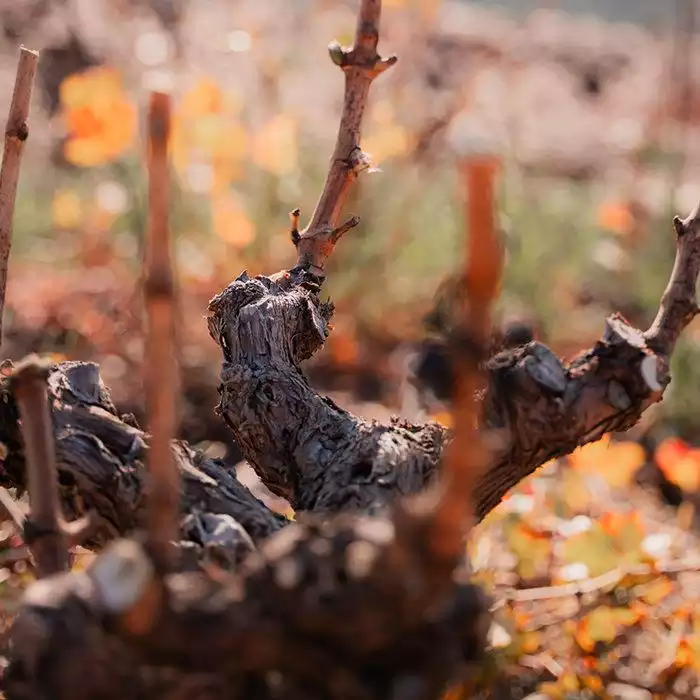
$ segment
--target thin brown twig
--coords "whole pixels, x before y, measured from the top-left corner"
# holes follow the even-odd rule
[[[494,185],[498,164],[496,159],[485,155],[475,155],[463,159],[459,170],[467,193],[466,213],[468,232],[464,280],[466,291],[463,317],[451,341],[452,361],[455,372],[454,437],[446,450],[441,485],[442,492],[431,527],[429,551],[440,560],[447,562],[460,559],[464,549],[464,537],[474,513],[473,493],[478,477],[485,473],[490,463],[490,453],[478,424],[477,392],[484,388],[485,380],[482,365],[490,337],[492,306],[498,295],[502,269],[503,258],[495,222],[495,206]]]
[[[51,365],[31,354],[16,365],[11,376],[11,388],[18,405],[24,441],[30,510],[30,515],[24,521],[23,535],[36,563],[37,575],[40,579],[69,569],[69,547],[83,540],[91,527],[92,521],[89,516],[66,525],[61,514],[56,465],[54,433],[48,398],[47,379]]]
[[[20,51],[13,94],[5,130],[3,158],[0,170],[0,345],[3,338],[3,321],[10,251],[11,247],[14,211],[22,155],[25,143],[29,134],[27,123],[34,76],[37,68],[39,53],[20,46]]]
[[[37,567],[37,575],[43,578],[69,569],[68,549],[61,526],[60,504],[56,468],[54,436],[48,401],[46,380],[48,376],[49,367],[35,356],[29,356],[15,367],[12,376],[12,390],[18,405],[22,426],[26,456],[28,488],[30,505],[30,515],[24,527],[26,544],[31,548]]]
[[[344,104],[336,142],[324,188],[315,209],[310,222],[299,238],[297,266],[318,275],[322,275],[324,265],[335,245],[343,234],[359,224],[359,217],[352,217],[338,228],[338,222],[351,185],[360,173],[370,166],[369,156],[362,152],[360,144],[361,124],[371,83],[380,74],[396,63],[398,57],[392,56],[382,59],[377,52],[381,6],[381,0],[362,0],[359,13],[354,44],[350,49],[343,48],[336,40],[328,46],[331,59],[345,72],[345,91]]]
[[[685,220],[677,216],[673,220],[676,236],[677,249],[673,269],[667,286],[662,296],[657,314],[652,324],[645,334],[648,346],[661,355],[669,357],[681,333],[699,312],[696,296],[697,279],[700,272],[700,246],[698,242],[700,238],[700,202]]]
[[[148,421],[151,438],[149,456],[149,477],[148,536],[155,556],[163,566],[173,566],[176,551],[172,543],[178,538],[179,528],[180,480],[171,449],[171,441],[175,436],[177,421],[177,364],[175,354],[175,282],[172,266],[169,221],[169,199],[170,183],[168,157],[171,111],[169,95],[153,92],[150,100],[148,124],[149,223],[145,259],[145,294],[148,317],[145,384]]]

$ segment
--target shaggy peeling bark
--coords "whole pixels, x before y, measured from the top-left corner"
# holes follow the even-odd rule
[[[299,367],[300,362],[321,348],[326,335],[332,307],[319,301],[318,295],[302,285],[287,291],[266,277],[250,279],[244,274],[210,302],[208,323],[212,336],[222,347],[224,360],[219,411],[233,431],[241,450],[267,486],[275,493],[288,499],[295,509],[306,511],[335,512],[349,508],[371,511],[388,504],[399,494],[413,493],[423,486],[440,459],[445,431],[435,423],[417,427],[400,421],[388,426],[362,420],[338,407],[331,399],[319,396],[309,385]]]
[[[244,455],[270,490],[288,499],[299,510],[331,512],[353,507],[368,511],[391,504],[397,497],[421,491],[436,473],[449,434],[437,424],[414,425],[400,420],[388,425],[361,420],[311,390],[298,364],[319,349],[328,332],[329,306],[321,302],[317,293],[301,286],[286,291],[264,276],[249,280],[244,274],[210,303],[209,327],[213,338],[221,345],[224,357],[219,411],[232,429]],[[629,430],[651,404],[660,400],[669,381],[668,364],[674,341],[693,316],[686,310],[669,312],[646,334],[630,326],[618,314],[608,318],[604,335],[595,346],[565,366],[546,346],[536,342],[498,354],[487,362],[489,385],[482,402],[483,425],[497,431],[496,462],[478,481],[474,494],[477,518],[485,517],[510,489],[550,459],[570,453],[579,445],[599,439],[605,432]],[[679,257],[699,247],[697,218],[691,217],[685,224],[688,232],[679,237]],[[687,306],[685,298],[671,301],[672,308]],[[675,339],[659,345],[658,337]],[[684,294],[695,290],[686,284]]]
[[[376,54],[381,0],[362,0],[353,49],[330,45],[331,58],[346,74],[345,104],[328,178],[309,226],[299,233],[295,211],[291,238],[297,248],[297,265],[270,278],[242,275],[209,303],[208,326],[224,357],[219,412],[234,432],[245,456],[272,491],[288,498],[301,515],[294,524],[274,515],[217,462],[205,458],[181,442],[170,443],[182,484],[180,548],[194,555],[176,572],[165,571],[157,551],[170,537],[134,534],[130,540],[114,539],[143,528],[149,507],[144,490],[148,439],[129,419],[118,416],[94,364],[68,362],[51,368],[47,385],[55,433],[59,494],[68,517],[94,512],[93,547],[106,546],[86,572],[60,573],[31,585],[12,631],[12,659],[4,678],[6,700],[160,698],[435,700],[452,683],[467,680],[486,645],[489,606],[479,588],[470,583],[461,540],[472,506],[482,518],[510,488],[547,460],[612,431],[630,427],[667,386],[669,358],[679,334],[697,312],[695,288],[700,265],[700,213],[676,222],[678,257],[656,321],[646,334],[633,329],[619,316],[611,317],[600,343],[565,366],[544,346],[536,342],[499,354],[479,368],[500,267],[498,254],[476,235],[471,244],[493,267],[493,276],[474,264],[466,277],[474,317],[461,324],[464,357],[458,415],[482,451],[468,460],[452,449],[437,489],[424,490],[437,477],[449,434],[435,423],[418,426],[397,420],[388,425],[360,420],[312,390],[299,366],[323,346],[333,306],[320,300],[324,264],[340,237],[359,222],[355,217],[337,226],[349,185],[368,163],[359,146],[361,119],[371,81],[395,61]],[[5,447],[0,476],[2,486],[25,486],[27,471],[13,385],[0,379],[0,439]],[[486,387],[479,409],[496,447],[487,450],[473,424],[472,390],[484,375]],[[161,476],[170,484],[167,425],[159,425],[154,443],[161,445]],[[212,565],[208,552],[230,569]]]
[[[49,376],[49,389],[56,443],[56,454],[62,510],[69,521],[93,513],[93,528],[85,546],[99,550],[109,541],[131,533],[143,524],[145,515],[146,458],[148,450],[144,432],[134,426],[128,416],[119,416],[106,389],[100,380],[97,364],[70,362],[53,366]],[[173,445],[173,451],[183,482],[181,507],[184,545],[199,554],[201,547],[222,547],[235,561],[250,548],[250,539],[259,543],[288,522],[285,518],[274,514],[235,478],[235,474],[219,461],[210,459],[177,440]],[[0,485],[24,490],[27,484],[25,459],[16,406],[6,379],[0,387],[0,440],[8,450],[0,467]]]
[[[250,279],[244,274],[210,303],[209,328],[224,352],[220,412],[232,429],[243,452],[268,488],[289,500],[297,510],[325,513],[359,509],[371,513],[385,508],[399,496],[418,492],[435,476],[449,432],[437,424],[414,425],[398,419],[390,425],[359,419],[311,389],[298,364],[322,347],[331,310],[313,290],[300,285],[288,291],[266,277]],[[608,318],[606,332],[597,344],[565,366],[547,347],[537,342],[496,355],[488,361],[489,386],[482,402],[485,425],[497,429],[500,440],[493,465],[480,480],[474,494],[477,517],[484,518],[510,489],[544,463],[608,432],[630,429],[649,405],[660,400],[669,381],[669,358],[678,335],[694,316],[694,283],[700,263],[700,226],[697,212],[679,225],[677,262],[657,320],[646,334],[633,328],[617,315]],[[94,364],[66,363],[55,368],[50,380],[64,512],[72,519],[94,509],[99,527],[89,544],[98,548],[109,540],[132,532],[140,523],[145,503],[143,494],[144,460],[147,448],[142,431],[119,419]],[[285,524],[247,491],[220,462],[209,460],[179,441],[173,447],[184,479],[182,513],[218,514],[233,517],[257,543]],[[0,485],[23,487],[26,482],[16,410],[7,390],[0,408],[0,438],[9,451],[0,471]]]

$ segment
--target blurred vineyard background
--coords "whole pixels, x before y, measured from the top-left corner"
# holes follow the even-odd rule
[[[509,256],[499,318],[527,318],[557,353],[569,358],[599,339],[607,313],[616,309],[642,328],[651,321],[673,262],[672,215],[687,213],[700,196],[700,53],[693,0],[659,2],[655,0],[463,2],[455,0],[384,0],[381,52],[399,54],[400,62],[371,91],[362,142],[375,167],[361,180],[348,209],[364,220],[342,243],[329,264],[327,291],[338,309],[325,350],[306,367],[315,385],[361,415],[383,418],[405,409],[405,360],[420,337],[437,288],[456,265],[464,229],[454,162],[465,141],[488,142],[503,158],[498,213]],[[172,216],[181,284],[182,437],[236,462],[236,450],[224,425],[214,416],[220,359],[202,318],[209,298],[243,270],[268,274],[292,264],[288,212],[300,206],[304,223],[321,189],[337,128],[343,84],[325,49],[331,38],[350,43],[357,7],[352,0],[0,0],[0,94],[9,102],[19,43],[42,51],[18,198],[8,294],[9,316],[3,355],[18,358],[30,350],[97,361],[120,409],[142,417],[140,248],[145,225],[145,177],[140,122],[149,89],[172,90],[176,104],[172,157],[177,182]],[[489,586],[512,590],[602,576],[619,566],[622,552],[633,570],[594,589],[598,606],[579,600],[560,617],[516,596],[501,609],[504,636],[497,645],[517,667],[523,695],[548,682],[545,697],[598,697],[629,657],[626,684],[649,664],[635,642],[655,649],[684,623],[667,663],[644,685],[656,694],[678,682],[691,694],[700,650],[700,620],[693,611],[699,581],[687,578],[689,553],[696,552],[694,504],[700,491],[700,348],[700,324],[691,325],[674,357],[673,380],[665,399],[633,433],[578,451],[565,471],[552,464],[524,486],[480,530],[476,556]],[[555,656],[550,650],[565,627],[567,651]],[[8,568],[7,580],[16,583],[24,568]],[[634,482],[655,486],[647,499]],[[670,608],[661,620],[655,611],[663,600]],[[618,653],[605,661],[604,645]],[[626,653],[618,651],[624,629]]]

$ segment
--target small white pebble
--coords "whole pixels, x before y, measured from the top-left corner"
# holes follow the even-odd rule
[[[584,515],[579,515],[570,520],[565,520],[561,521],[557,528],[560,535],[564,537],[570,537],[570,536],[588,531],[592,526],[592,520],[588,517]]]
[[[106,181],[98,184],[95,190],[95,198],[100,208],[109,213],[116,214],[121,214],[126,211],[129,205],[129,196],[125,187],[118,182],[114,181]]]
[[[510,645],[512,638],[510,634],[500,625],[496,623],[492,623],[488,635],[488,644],[493,648],[504,648]]]
[[[242,53],[249,51],[252,46],[252,37],[247,31],[240,29],[229,32],[227,39],[228,48],[231,52]]]
[[[165,34],[158,32],[148,32],[137,37],[134,48],[137,59],[145,66],[152,67],[160,65],[164,63],[168,60],[170,52],[170,46],[168,38]]]
[[[534,507],[535,500],[533,496],[524,494],[513,494],[502,506],[504,509],[510,512],[523,514],[531,511]]]
[[[559,577],[564,581],[568,582],[589,579],[589,570],[587,565],[582,562],[577,562],[563,566],[559,571]]]
[[[649,535],[641,542],[641,549],[651,556],[657,558],[667,553],[671,545],[672,539],[669,533],[656,533]]]

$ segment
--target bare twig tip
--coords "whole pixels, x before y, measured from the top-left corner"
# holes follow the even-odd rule
[[[300,240],[301,236],[299,232],[299,221],[301,212],[299,208],[297,207],[289,214],[292,225],[291,232],[291,238],[292,242],[295,247],[297,246]]]
[[[333,40],[328,45],[328,52],[333,63],[340,67],[343,67],[347,61],[348,52],[341,45],[337,40]]]
[[[335,243],[346,233],[350,230],[358,226],[362,219],[358,216],[353,216],[345,222],[339,227],[333,230],[331,237],[331,241]]]
[[[377,62],[375,68],[376,76],[384,72],[390,68],[398,62],[398,55],[391,55],[385,58],[383,58]]]
[[[677,215],[673,217],[673,225],[677,236],[683,235],[684,231],[684,223],[682,219]]]
[[[6,125],[2,161],[0,168],[0,343],[3,335],[3,314],[5,303],[9,257],[12,243],[12,235],[15,201],[19,178],[21,159],[25,142],[30,134],[27,125],[33,82],[38,63],[38,53],[21,46],[19,54],[14,86]]]

